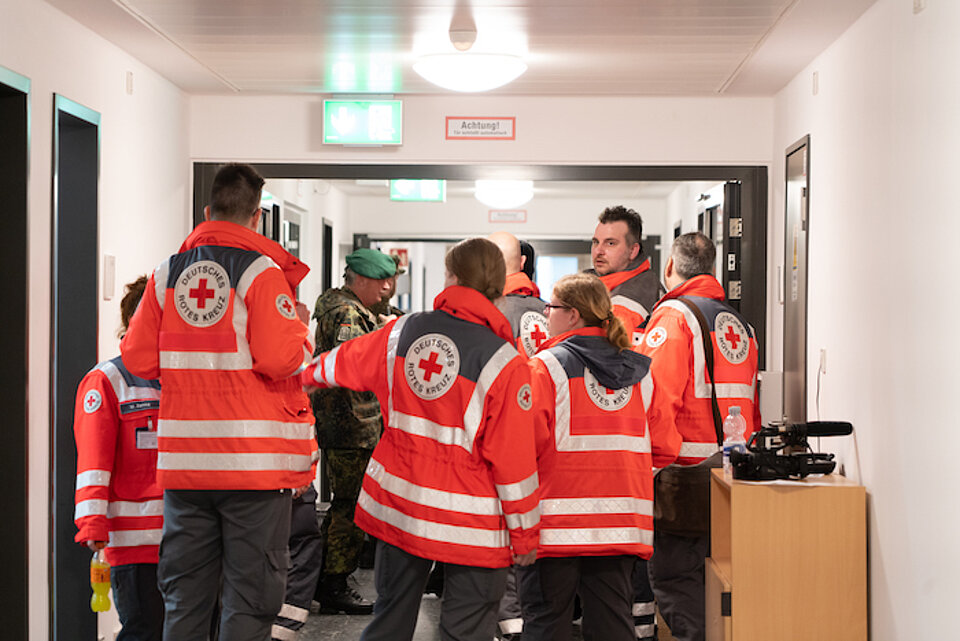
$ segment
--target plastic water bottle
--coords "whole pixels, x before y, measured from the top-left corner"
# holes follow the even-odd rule
[[[90,566],[90,580],[93,593],[91,600],[91,608],[93,612],[103,612],[109,610],[111,606],[109,596],[110,586],[110,566],[105,559],[103,549],[94,552]]]
[[[746,423],[739,406],[731,406],[723,424],[724,437],[723,448],[723,467],[725,474],[732,474],[732,469],[730,459],[730,452],[735,451],[746,452],[746,443],[744,439],[744,435],[746,430]]]

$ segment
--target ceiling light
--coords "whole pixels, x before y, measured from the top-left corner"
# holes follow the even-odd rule
[[[428,81],[443,88],[460,92],[478,92],[487,91],[505,85],[520,76],[527,68],[526,63],[518,56],[507,54],[461,52],[463,53],[430,54],[420,57],[413,67],[418,74]]]
[[[494,209],[512,209],[525,204],[533,198],[533,181],[527,180],[476,180],[475,185],[475,197],[482,203]]]

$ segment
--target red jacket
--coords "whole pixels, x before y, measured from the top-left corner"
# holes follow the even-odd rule
[[[118,357],[98,365],[86,375],[79,385],[76,398],[74,430],[78,454],[75,500],[75,523],[78,528],[76,542],[107,541],[106,558],[111,565],[139,563],[157,563],[163,520],[162,490],[156,483],[157,439],[156,431],[160,392],[157,380],[149,381],[131,375]]]
[[[296,315],[294,290],[309,269],[277,244],[235,223],[217,221],[201,223],[181,246],[181,252],[160,264],[148,281],[144,296],[121,344],[123,361],[132,373],[148,378],[161,378],[163,387],[159,418],[158,482],[164,489],[213,489],[262,490],[301,487],[312,481],[318,453],[314,436],[312,407],[296,376],[313,353],[309,330]]]
[[[532,403],[528,371],[513,345],[509,324],[493,304],[473,289],[456,286],[445,289],[435,300],[435,311],[404,316],[375,332],[357,337],[318,357],[301,376],[305,386],[340,387],[376,393],[384,416],[385,430],[367,468],[355,515],[355,523],[373,536],[419,557],[478,567],[506,567],[512,563],[511,552],[523,555],[536,548],[540,517]]]
[[[693,313],[676,298],[687,297],[698,306],[711,330],[711,339],[714,349],[716,393],[721,416],[726,416],[730,406],[739,405],[747,424],[746,438],[760,426],[757,379],[758,363],[758,348],[752,327],[724,302],[723,286],[712,275],[701,275],[685,281],[662,298],[653,311],[646,327],[644,338],[639,350],[651,358],[655,386],[648,418],[652,426],[675,425],[684,440],[677,463],[690,464],[699,462],[718,450],[711,400],[711,393],[699,323]]]
[[[639,256],[631,265],[637,265],[624,271],[610,273],[599,277],[610,293],[614,314],[622,320],[627,330],[632,336],[634,345],[638,345],[642,337],[641,325],[647,318],[663,291],[658,278],[650,269],[650,259]]]
[[[538,557],[626,555],[651,556],[653,541],[653,466],[662,467],[675,460],[681,440],[674,427],[666,425],[657,430],[648,428],[644,409],[652,391],[652,381],[648,373],[649,359],[631,351],[620,352],[608,342],[601,328],[583,328],[554,337],[529,361],[537,409],[545,418],[537,423],[545,427],[538,435],[542,522]]]

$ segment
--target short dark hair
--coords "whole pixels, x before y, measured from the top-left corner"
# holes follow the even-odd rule
[[[258,210],[263,186],[265,181],[254,168],[247,164],[231,163],[222,167],[215,176],[211,192],[211,218],[216,219],[242,223],[248,221],[253,214]]]
[[[716,248],[713,241],[700,232],[690,232],[680,236],[673,241],[671,253],[674,263],[674,268],[678,276],[685,280],[701,274],[714,274],[716,254]]]
[[[642,233],[642,220],[639,214],[635,211],[620,205],[605,208],[598,218],[600,224],[608,224],[621,221],[626,223],[628,229],[626,238],[629,245],[636,243],[641,244],[641,253],[643,250],[641,241]]]
[[[521,270],[532,280],[534,279],[535,265],[535,249],[530,243],[524,240],[519,240],[521,255],[526,258],[526,259]]]
[[[141,275],[135,280],[125,285],[125,293],[121,300],[121,318],[122,326],[119,332],[121,337],[125,334],[128,328],[130,320],[133,316],[143,295],[148,279],[146,275]]]

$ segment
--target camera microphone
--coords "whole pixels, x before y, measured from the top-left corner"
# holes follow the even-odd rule
[[[834,436],[843,436],[852,434],[853,428],[852,423],[841,421],[814,421],[803,424],[805,435],[809,437]]]

